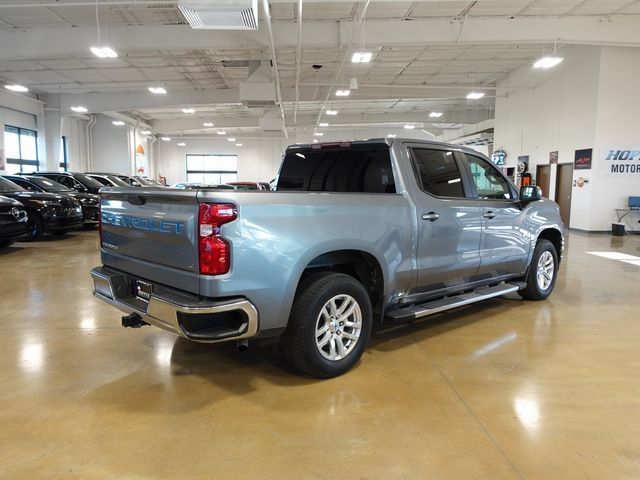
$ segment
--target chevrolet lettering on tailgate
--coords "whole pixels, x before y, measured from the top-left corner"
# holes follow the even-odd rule
[[[152,219],[118,214],[107,212],[102,212],[101,217],[101,224],[119,226],[140,230],[181,235],[185,229],[184,223],[167,220]]]

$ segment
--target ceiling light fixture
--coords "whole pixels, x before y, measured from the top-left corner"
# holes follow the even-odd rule
[[[74,112],[79,113],[84,113],[88,112],[88,109],[86,107],[82,106],[73,106],[69,108]]]
[[[329,123],[325,122],[320,122],[319,125],[319,127],[328,127],[329,125]]]
[[[210,122],[204,122],[203,125],[205,127],[213,127],[214,125],[214,123]]]
[[[164,136],[162,137],[161,138],[162,141],[166,141],[167,142],[171,140],[171,138],[169,137]]]
[[[235,142],[236,140],[236,139],[232,137],[228,137],[230,138],[227,138],[227,141],[231,142]]]
[[[351,61],[353,63],[368,63],[371,61],[373,54],[372,52],[354,52],[352,56]]]
[[[241,143],[236,143],[235,146],[237,147],[241,147],[244,145]]]
[[[152,132],[149,130],[144,129],[146,130],[141,130],[140,134],[141,133],[143,135],[150,135]]]
[[[477,100],[485,96],[485,93],[483,92],[471,92],[465,97],[468,99],[473,100]]]
[[[148,87],[148,89],[151,93],[156,94],[166,94],[167,92],[167,90],[163,87]]]
[[[217,131],[216,133],[219,135],[226,135],[226,131]]]
[[[404,124],[404,129],[411,130],[415,129],[416,128],[415,125],[407,124],[405,126]]]
[[[336,110],[326,110],[326,115],[333,116],[337,115],[338,113],[338,111]]]
[[[317,139],[313,139],[313,143],[318,143],[318,140]]]
[[[350,95],[350,93],[351,93],[349,89],[339,89],[335,91],[335,95],[339,97],[346,97]]]
[[[186,143],[182,142],[178,142],[176,145],[179,147],[185,147],[186,145]]]
[[[106,46],[98,47],[100,46],[94,46],[90,48],[91,52],[96,56],[100,58],[117,58],[118,56],[116,51],[110,47]]]
[[[124,126],[125,124],[125,122],[120,120],[114,120],[116,121],[112,121],[112,124],[116,126]]]
[[[18,84],[12,84],[10,85],[5,85],[5,88],[11,91],[16,92],[28,92],[29,90],[28,88]]]
[[[387,134],[387,138],[395,138],[398,136],[395,134]]]
[[[563,57],[553,56],[544,56],[536,61],[533,65],[533,68],[538,69],[548,69],[556,66],[561,63],[564,59]]]
[[[182,112],[186,114],[192,114],[196,112],[197,111],[193,108],[189,107],[186,107],[182,109]]]
[[[315,131],[314,136],[320,137],[324,135],[324,133],[322,132],[316,132]]]
[[[429,112],[429,117],[432,118],[438,118],[442,117],[443,113],[441,112],[431,112],[430,114]]]

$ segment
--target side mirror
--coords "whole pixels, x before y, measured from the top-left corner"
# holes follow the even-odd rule
[[[519,196],[520,201],[527,203],[540,200],[542,199],[542,192],[541,187],[528,185],[529,186],[524,186],[520,189]]]

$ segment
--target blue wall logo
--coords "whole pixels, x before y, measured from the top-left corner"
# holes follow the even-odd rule
[[[606,156],[604,159],[608,168],[607,169],[607,173],[612,174],[640,174],[640,149],[636,150],[626,149],[608,149]]]
[[[181,235],[185,230],[185,224],[181,222],[170,221],[166,220],[152,219],[112,213],[103,211],[101,215],[101,222],[105,225],[121,226],[122,227],[154,232],[174,234]]]

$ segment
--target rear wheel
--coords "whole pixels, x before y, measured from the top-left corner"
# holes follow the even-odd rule
[[[33,212],[28,212],[28,230],[27,234],[20,238],[21,241],[33,241],[38,239],[42,236],[43,232],[42,221],[37,213]]]
[[[520,296],[526,299],[535,300],[542,300],[547,298],[553,290],[556,281],[558,269],[558,258],[556,250],[553,244],[549,241],[545,239],[540,239],[536,245],[526,278],[527,287],[519,292]]]
[[[300,371],[319,378],[328,378],[340,375],[348,371],[356,365],[363,353],[370,336],[372,321],[372,312],[370,299],[362,284],[352,277],[344,274],[325,272],[306,278],[297,291],[286,331],[281,338],[282,349],[289,362]]]

